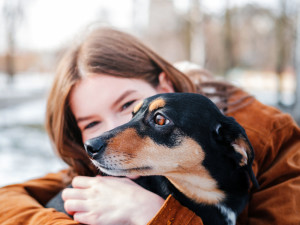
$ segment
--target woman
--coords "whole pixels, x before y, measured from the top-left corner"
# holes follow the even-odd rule
[[[253,165],[253,169],[260,185],[260,190],[251,190],[251,197],[248,205],[238,219],[238,224],[300,224],[300,218],[300,130],[289,115],[283,114],[274,108],[263,105],[243,91],[229,84],[214,81],[208,73],[197,70],[189,71],[190,79],[133,37],[127,34],[107,28],[93,30],[81,43],[70,50],[61,61],[48,100],[46,122],[48,133],[60,157],[70,165],[70,169],[56,174],[50,174],[43,178],[5,187],[0,190],[0,224],[17,224],[26,221],[27,224],[77,224],[77,222],[91,224],[145,224],[150,220],[149,224],[202,224],[201,219],[188,209],[182,206],[170,195],[166,200],[140,187],[128,178],[100,177],[87,177],[97,175],[98,172],[87,157],[83,148],[84,141],[126,122],[130,119],[132,109],[137,101],[157,93],[170,92],[198,92],[211,98],[224,113],[235,118],[245,129],[255,151],[256,157]],[[74,215],[75,221],[52,209],[46,209],[42,206],[73,179],[74,189],[65,189],[63,195],[66,210]]]

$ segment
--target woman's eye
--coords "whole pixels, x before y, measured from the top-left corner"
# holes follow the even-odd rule
[[[154,118],[155,125],[156,124],[162,126],[168,124],[170,121],[162,115],[161,114],[157,114]]]
[[[83,128],[85,129],[87,129],[91,128],[100,123],[99,121],[95,121],[88,124],[88,125]]]
[[[130,106],[136,101],[134,100],[129,102],[128,102],[123,105],[122,107],[122,111],[126,109]]]

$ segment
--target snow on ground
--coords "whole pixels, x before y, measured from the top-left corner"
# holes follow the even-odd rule
[[[33,74],[19,75],[15,77],[14,83],[8,84],[6,76],[0,74],[0,186],[16,183],[43,176],[50,172],[55,172],[68,166],[57,157],[52,149],[50,142],[43,126],[45,117],[46,97],[52,78],[50,75],[41,75]],[[7,104],[1,106],[1,102]]]
[[[29,125],[42,126],[44,122],[45,109],[46,105],[46,99],[43,97],[39,98],[39,99],[31,101],[31,100],[25,103],[19,104],[15,106],[8,107],[4,109],[1,109],[0,114],[0,127],[4,128],[5,127],[6,128],[14,126],[24,126]]]
[[[13,78],[13,81],[10,85],[8,76],[2,73],[0,73],[0,99],[9,98],[22,97],[22,98],[27,96],[32,97],[36,97],[37,94],[45,93],[45,91],[49,88],[49,84],[51,84],[53,78],[54,77],[50,74],[28,73],[18,74]]]
[[[21,126],[14,126],[4,129],[0,127],[0,144],[1,148],[0,153],[0,186],[15,183],[22,182],[29,179],[40,177],[50,172],[55,172],[66,166],[54,153],[51,147],[47,136],[44,131],[39,129]]]

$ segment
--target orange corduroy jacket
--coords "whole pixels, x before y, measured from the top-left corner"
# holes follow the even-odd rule
[[[260,185],[258,190],[250,190],[250,199],[247,206],[238,218],[237,224],[264,225],[268,224],[289,225],[300,225],[300,130],[290,116],[279,111],[275,108],[263,105],[259,101],[255,100],[248,105],[230,114],[244,127],[249,138],[254,148],[255,154],[255,159],[253,165],[253,170]],[[31,225],[44,224],[57,224],[61,225],[70,224],[78,224],[66,215],[53,209],[45,208],[42,206],[65,186],[63,181],[66,171],[62,171],[58,173],[49,174],[42,178],[29,181],[24,183],[7,186],[0,189],[0,224],[26,224]],[[197,224],[203,224],[201,219],[171,196],[169,196],[157,214],[149,223],[150,225],[159,224],[188,225]]]

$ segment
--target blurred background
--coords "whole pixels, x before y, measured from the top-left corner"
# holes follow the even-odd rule
[[[227,0],[221,1],[209,0],[90,0],[0,0],[0,186],[15,183],[42,176],[49,172],[55,172],[66,166],[54,153],[44,129],[44,119],[46,99],[55,71],[57,62],[64,51],[81,33],[89,25],[94,23],[108,25],[135,35],[154,50],[171,62],[191,61],[211,71],[217,76],[221,77],[242,87],[257,97],[263,103],[277,107],[293,116],[299,124],[300,120],[300,0]]]

